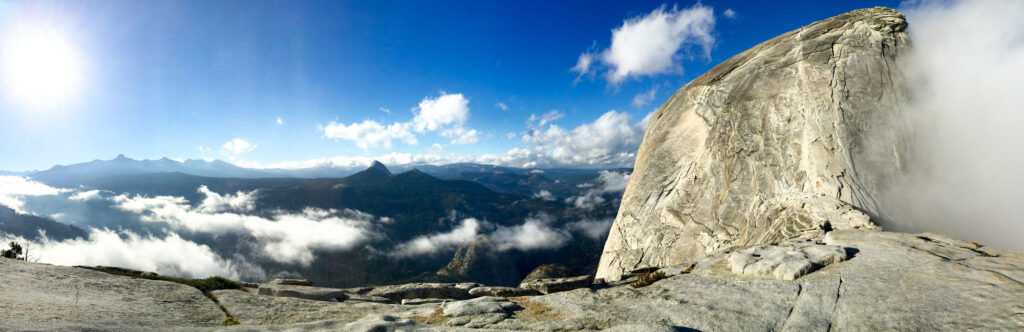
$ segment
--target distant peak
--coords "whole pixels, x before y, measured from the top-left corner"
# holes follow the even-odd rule
[[[124,154],[120,154],[113,160],[130,160]]]
[[[391,174],[390,170],[382,163],[378,161],[374,160],[368,168],[368,170],[372,169],[374,170],[378,170],[388,173],[386,174]]]

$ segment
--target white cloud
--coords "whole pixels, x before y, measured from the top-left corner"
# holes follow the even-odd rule
[[[336,210],[306,209],[299,213],[277,211],[268,218],[241,213],[252,210],[257,195],[256,191],[224,195],[213,193],[205,187],[200,187],[198,191],[206,196],[203,202],[193,208],[184,197],[160,196],[153,197],[120,195],[110,198],[119,209],[139,214],[142,221],[166,223],[175,229],[193,232],[218,234],[229,233],[251,234],[260,244],[263,255],[278,262],[308,266],[315,259],[313,250],[342,250],[349,249],[375,236],[371,229],[373,216],[356,211],[346,210]]]
[[[39,255],[39,262],[60,265],[115,266],[159,273],[158,274],[200,278],[217,275],[236,280],[243,275],[238,272],[239,264],[221,258],[207,246],[194,243],[184,239],[172,232],[165,237],[141,236],[131,232],[125,231],[120,234],[112,230],[104,229],[92,229],[87,239],[80,238],[61,241],[55,241],[45,238],[37,243],[32,243],[33,256]],[[14,240],[24,243],[31,242],[24,239],[5,239],[4,243]]]
[[[389,108],[381,107],[380,106],[379,110],[387,114],[391,114],[391,110]]]
[[[235,138],[225,143],[222,147],[226,150],[233,154],[240,154],[252,151],[258,146],[240,138]]]
[[[431,131],[435,131],[449,125],[460,125],[469,119],[469,100],[461,94],[451,94],[443,93],[438,98],[424,98],[419,104],[418,111],[412,121],[416,131],[420,132]]]
[[[533,127],[537,126],[542,127],[547,124],[551,123],[564,117],[564,113],[562,113],[556,110],[552,110],[540,116],[533,114],[527,119],[527,124],[529,127]]]
[[[608,233],[614,221],[613,217],[604,219],[598,220],[585,219],[573,222],[566,225],[566,229],[572,231],[581,233],[594,240],[599,240]]]
[[[504,135],[505,138],[510,140],[516,137],[517,135],[518,134],[514,132],[510,132]]]
[[[604,203],[606,200],[603,195],[609,193],[620,193],[624,191],[628,183],[630,177],[630,173],[609,171],[603,170],[599,172],[599,177],[592,183],[587,183],[576,186],[582,188],[590,188],[581,195],[570,197],[564,200],[566,204],[570,204],[578,208],[585,209],[592,209],[597,205]]]
[[[591,190],[586,192],[582,195],[570,197],[565,199],[565,203],[572,205],[578,208],[585,209],[593,209],[597,205],[604,203],[606,201],[601,195],[598,191]]]
[[[87,201],[94,200],[102,198],[100,190],[91,190],[87,191],[83,191],[77,192],[68,197],[72,200],[83,201]]]
[[[503,102],[498,102],[495,106],[504,111],[506,111],[510,108]]]
[[[681,73],[683,68],[679,61],[682,56],[681,50],[686,50],[690,47],[701,48],[704,57],[710,57],[710,51],[715,41],[712,32],[715,22],[712,8],[699,3],[689,8],[681,10],[674,6],[670,10],[663,6],[641,17],[636,17],[625,20],[621,26],[612,30],[611,46],[597,55],[587,51],[579,56],[576,66],[571,69],[582,75],[594,70],[595,60],[599,60],[609,68],[606,77],[613,85],[627,78],[667,73]]]
[[[331,121],[327,126],[322,128],[325,137],[330,138],[348,140],[353,141],[360,149],[367,150],[373,148],[381,148],[390,149],[392,146],[391,140],[400,140],[405,143],[411,145],[417,145],[418,141],[416,137],[410,130],[411,125],[408,123],[394,123],[386,127],[372,120],[366,120],[360,123],[355,123],[347,125]]]
[[[509,165],[520,167],[561,166],[590,167],[599,167],[633,165],[636,152],[643,137],[645,126],[641,123],[634,123],[630,114],[613,111],[609,111],[593,122],[583,124],[569,131],[555,125],[541,130],[531,130],[523,135],[522,140],[530,145],[526,148],[509,150],[504,156],[495,158]]]
[[[18,176],[0,176],[0,204],[8,207],[19,213],[28,213],[20,209],[25,203],[20,199],[27,196],[40,196],[55,195],[70,191],[67,189],[55,188],[27,178]]]
[[[545,190],[541,190],[540,192],[534,194],[533,196],[534,198],[538,198],[547,201],[553,201],[557,198],[549,191]]]
[[[882,225],[888,229],[909,232],[939,232],[997,247],[1024,251],[1024,243],[1019,239],[1024,227],[1017,212],[1024,175],[1020,171],[1024,166],[1024,132],[1019,127],[1024,120],[1024,94],[1019,92],[1024,85],[1024,1],[973,0],[969,1],[910,1],[900,6],[907,16],[912,46],[901,64],[910,84],[911,102],[905,113],[909,114],[915,137],[907,142],[913,144],[907,165],[908,182],[892,186],[894,198],[887,199],[893,208],[907,210]]]
[[[729,8],[728,8],[723,12],[723,16],[730,19],[735,18],[736,14],[736,13],[733,9]]]
[[[654,87],[649,90],[645,92],[638,94],[634,97],[632,101],[632,105],[636,107],[642,107],[646,105],[655,99],[658,88]]]
[[[202,145],[200,145],[199,147],[198,145],[198,150],[203,153],[209,152],[210,150],[211,149]]]
[[[475,144],[479,141],[478,132],[474,129],[466,129],[462,127],[453,127],[455,128],[446,129],[440,133],[445,137],[452,138],[451,143],[454,144]]]
[[[284,123],[283,119],[281,117],[277,117],[276,120],[276,124],[279,125],[283,125]]]
[[[509,227],[501,227],[496,230],[489,236],[489,240],[496,250],[503,251],[514,249],[525,251],[539,249],[550,249],[559,248],[569,241],[573,237],[566,231],[552,228],[548,225],[549,219],[542,216],[537,218],[529,218],[521,225]]]
[[[622,192],[625,190],[631,175],[629,172],[619,172],[603,170],[599,172],[599,176],[596,182],[600,185],[600,191],[604,193],[617,192]]]
[[[448,250],[453,250],[461,246],[475,241],[481,226],[480,222],[476,219],[472,218],[467,218],[462,221],[460,225],[448,232],[425,236],[421,236],[400,245],[396,247],[394,254],[398,256],[410,256],[426,254],[431,254],[439,251]]]

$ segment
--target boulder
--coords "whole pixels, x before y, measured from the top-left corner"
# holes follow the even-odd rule
[[[367,295],[387,298],[399,303],[404,299],[419,299],[426,298],[449,299],[465,299],[469,298],[469,290],[481,285],[476,283],[412,283],[408,284],[403,284],[377,287],[367,293]]]
[[[558,278],[573,277],[573,271],[567,266],[560,264],[545,264],[537,267],[528,274],[521,282],[525,282],[540,279]]]
[[[732,248],[771,243],[798,236],[819,237],[831,229],[878,229],[870,220],[887,216],[886,205],[878,199],[881,191],[901,175],[909,133],[901,106],[908,99],[900,59],[909,46],[905,16],[887,7],[858,10],[820,21],[771,39],[721,63],[677,91],[651,117],[616,219],[602,253],[596,277],[614,282],[632,270],[673,265]]]
[[[731,253],[726,257],[733,273],[744,275],[772,275],[775,279],[786,280],[793,280],[830,264],[842,261],[847,259],[846,249],[840,246],[827,245],[807,239],[796,239],[780,244],[761,245],[743,249]]]
[[[529,289],[537,291],[543,294],[548,294],[558,292],[567,291],[575,289],[589,287],[593,281],[593,277],[588,275],[582,276],[564,278],[551,278],[537,279],[523,282],[519,287],[525,289]]]
[[[500,297],[507,297],[532,296],[541,294],[537,290],[511,287],[491,286],[483,286],[470,289],[469,295],[475,297],[487,296]]]
[[[475,299],[463,301],[450,302],[442,306],[442,313],[443,317],[447,318],[446,325],[457,326],[461,326],[471,328],[479,328],[499,322],[511,316],[514,310],[520,308],[515,303],[504,298],[498,297],[481,297]]]
[[[266,283],[272,285],[285,285],[306,286],[312,286],[314,282],[304,279],[287,279],[277,278],[279,279],[274,279]]]

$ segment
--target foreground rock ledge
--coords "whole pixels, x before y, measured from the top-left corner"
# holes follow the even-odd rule
[[[0,330],[103,329],[262,330],[324,329],[352,331],[402,330],[459,330],[468,327],[498,330],[590,330],[615,328],[622,331],[654,330],[684,327],[707,331],[764,330],[1016,330],[1024,329],[1024,254],[981,246],[937,234],[911,234],[875,231],[831,231],[817,245],[843,247],[850,256],[790,281],[777,279],[770,274],[734,274],[726,252],[702,257],[691,273],[679,274],[683,266],[664,268],[668,277],[640,289],[623,283],[596,286],[540,296],[504,298],[486,297],[411,305],[355,301],[333,302],[261,295],[237,290],[219,290],[211,293],[243,325],[229,328],[218,326],[225,316],[215,303],[190,287],[169,282],[135,279],[82,269],[0,259],[0,274],[7,280],[0,285]]]

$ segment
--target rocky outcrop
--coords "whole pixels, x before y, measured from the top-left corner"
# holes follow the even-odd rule
[[[0,330],[98,330],[147,329],[164,328],[170,326],[189,328],[219,326],[226,317],[217,304],[193,287],[172,282],[140,279],[114,275],[82,268],[38,264],[0,257]]]
[[[885,205],[879,201],[879,192],[902,172],[906,131],[900,106],[907,98],[898,60],[909,44],[904,16],[890,8],[862,9],[824,20],[769,40],[718,65],[678,91],[654,113],[650,121],[616,219],[605,246],[596,277],[615,281],[632,270],[678,264],[731,248],[772,243],[799,236],[815,239],[830,230],[877,228],[871,220],[885,217]]]
[[[548,294],[558,292],[567,291],[575,289],[589,287],[593,281],[593,276],[585,275],[587,276],[581,276],[562,278],[542,278],[530,280],[527,280],[520,284],[519,288],[535,290],[543,294]]]

